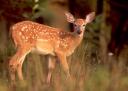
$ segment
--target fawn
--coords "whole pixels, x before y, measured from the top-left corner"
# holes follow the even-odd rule
[[[65,12],[66,18],[68,22],[73,23],[74,27],[74,32],[70,32],[57,28],[55,28],[45,25],[30,21],[23,21],[15,24],[10,28],[11,34],[12,32],[12,37],[17,48],[17,51],[15,55],[10,59],[9,64],[9,70],[11,78],[11,80],[15,80],[15,72],[17,71],[18,76],[20,80],[23,80],[22,67],[24,60],[27,54],[31,52],[36,52],[40,53],[44,55],[49,55],[48,66],[48,70],[49,68],[47,79],[47,83],[50,83],[51,75],[52,75],[52,71],[55,67],[55,63],[57,59],[58,59],[63,68],[64,71],[68,77],[70,77],[69,68],[66,58],[68,56],[72,54],[76,48],[81,42],[82,41],[85,28],[86,24],[92,22],[95,16],[95,12],[92,12],[86,16],[86,19],[75,19],[73,15],[68,12]]]

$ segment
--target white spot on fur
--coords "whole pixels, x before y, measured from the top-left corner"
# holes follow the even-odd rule
[[[19,35],[22,35],[21,31],[20,33],[19,31]]]

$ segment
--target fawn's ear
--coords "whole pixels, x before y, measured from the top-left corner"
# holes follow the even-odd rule
[[[94,20],[95,16],[95,12],[93,12],[89,13],[86,17],[85,22],[88,23],[92,22]]]
[[[74,23],[75,19],[73,15],[71,13],[67,12],[65,12],[66,17],[68,22],[73,23]]]

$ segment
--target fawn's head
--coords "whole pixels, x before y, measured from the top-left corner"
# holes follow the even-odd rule
[[[91,23],[93,20],[95,16],[95,12],[92,12],[85,16],[87,17],[84,19],[75,19],[73,15],[71,13],[67,12],[65,12],[66,17],[68,22],[72,23],[74,28],[74,31],[78,34],[80,34],[84,32],[86,24]]]

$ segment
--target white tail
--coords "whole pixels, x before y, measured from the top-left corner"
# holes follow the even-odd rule
[[[9,62],[9,68],[12,80],[15,80],[15,71],[17,71],[19,79],[23,80],[22,69],[22,65],[27,54],[33,51],[35,52],[35,51],[45,55],[48,54],[49,54],[49,65],[48,63],[49,70],[47,80],[47,82],[50,82],[51,75],[54,68],[56,59],[60,59],[59,60],[63,68],[67,75],[68,76],[70,76],[69,69],[67,62],[66,57],[72,54],[75,49],[80,43],[83,37],[84,32],[86,24],[91,22],[94,18],[95,14],[94,12],[91,13],[86,16],[86,19],[75,19],[72,14],[71,14],[67,12],[65,14],[67,18],[67,21],[74,24],[74,32],[69,32],[56,28],[55,28],[40,24],[30,21],[23,21],[16,24],[11,27],[12,37],[16,46],[17,46],[17,51],[15,55],[13,56]]]

